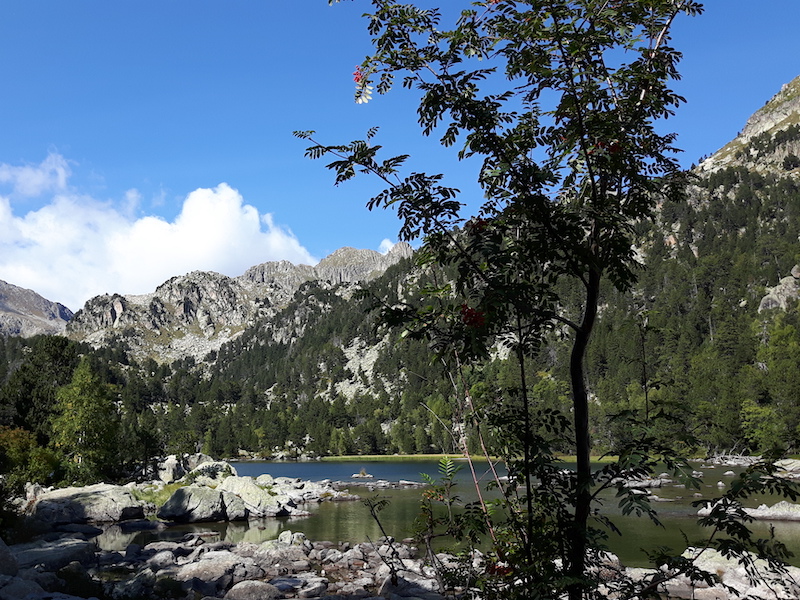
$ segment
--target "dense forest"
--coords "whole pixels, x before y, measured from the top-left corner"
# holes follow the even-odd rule
[[[257,324],[201,362],[188,358],[171,364],[133,360],[121,336],[115,344],[97,349],[62,337],[0,338],[0,456],[7,486],[17,487],[29,479],[50,482],[125,478],[145,470],[154,456],[200,451],[219,457],[458,452],[459,431],[472,443],[469,424],[455,400],[467,387],[478,408],[518,384],[516,370],[502,352],[481,368],[460,369],[438,357],[424,344],[380,323],[378,312],[370,309],[377,303],[413,302],[414,291],[449,275],[420,269],[407,259],[366,285],[361,295],[338,294],[335,286],[321,282],[306,283],[277,317]],[[718,451],[759,452],[775,448],[792,453],[800,448],[800,330],[797,304],[758,312],[762,296],[800,262],[800,190],[792,177],[731,167],[695,179],[686,202],[662,204],[655,223],[641,224],[643,266],[636,288],[627,294],[608,291],[587,361],[592,397],[592,425],[597,454],[612,450],[627,434],[613,416],[634,413],[645,419],[660,417],[657,435],[670,444],[682,444],[686,433],[693,433],[701,445],[690,450],[699,454]],[[569,409],[565,347],[556,331],[530,374],[539,406]],[[572,291],[564,288],[559,295],[568,306]]]

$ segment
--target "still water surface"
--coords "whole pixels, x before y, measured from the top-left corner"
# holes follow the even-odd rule
[[[242,462],[233,464],[240,476],[257,476],[266,472],[274,477],[286,476],[315,481],[326,479],[351,483],[347,489],[363,498],[378,495],[389,498],[391,502],[380,514],[384,529],[398,539],[411,536],[419,509],[420,489],[394,489],[371,491],[365,487],[365,482],[383,479],[396,482],[402,480],[423,482],[421,472],[437,478],[437,462],[430,460],[410,460],[397,462],[370,461],[278,462]],[[247,541],[259,543],[277,537],[282,530],[302,531],[312,540],[361,542],[380,538],[381,531],[362,502],[326,502],[319,505],[305,506],[311,516],[261,520],[245,523],[211,524],[175,527],[158,535],[162,539],[171,536],[179,538],[188,531],[217,530],[223,539],[234,542]],[[696,523],[696,509],[691,506],[693,490],[670,486],[651,491],[665,501],[653,502],[664,527],[656,526],[646,518],[621,515],[612,494],[603,499],[603,511],[610,516],[623,535],[610,534],[608,542],[610,548],[627,566],[647,566],[646,551],[659,546],[667,546],[679,550],[707,535]],[[758,522],[752,526],[760,536],[767,536],[770,524],[774,525],[777,537],[798,555],[792,562],[800,564],[800,523],[782,522]],[[709,498],[719,495],[717,481],[728,482],[733,478],[722,474],[731,468],[703,466],[705,484],[698,492]],[[465,464],[458,476],[458,492],[465,501],[473,501],[476,496],[468,469]],[[489,480],[486,463],[475,463],[485,482]],[[375,477],[371,480],[352,478],[363,469]],[[778,499],[754,498],[751,504],[755,506],[762,503],[773,504]],[[147,542],[146,534],[138,534],[137,543]]]

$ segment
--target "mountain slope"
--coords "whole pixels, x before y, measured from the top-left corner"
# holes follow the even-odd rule
[[[752,115],[739,135],[699,165],[700,172],[712,172],[731,167],[739,166],[762,173],[790,173],[795,176],[800,175],[800,99],[800,76],[788,83],[761,108]]]
[[[64,332],[67,321],[72,317],[71,310],[56,302],[49,301],[31,290],[25,289],[0,280],[0,335],[29,337],[39,334],[60,334]]]
[[[93,297],[75,315],[67,327],[69,337],[98,346],[122,340],[138,358],[153,357],[159,362],[170,362],[188,357],[200,359],[236,337],[260,320],[273,318],[306,282],[317,281],[328,287],[345,285],[338,293],[348,295],[348,287],[372,279],[400,260],[411,255],[411,247],[401,242],[385,255],[370,250],[340,249],[313,267],[306,265],[294,265],[285,261],[266,263],[250,268],[242,276],[230,277],[212,272],[197,271],[169,279],[150,294],[125,296],[114,294]]]

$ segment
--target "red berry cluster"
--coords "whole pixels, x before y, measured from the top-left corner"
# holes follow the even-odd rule
[[[485,312],[472,308],[465,304],[462,304],[461,309],[461,317],[462,321],[467,327],[478,328],[485,326]]]

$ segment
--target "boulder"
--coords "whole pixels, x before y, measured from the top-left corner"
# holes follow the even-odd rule
[[[754,565],[765,580],[757,583],[751,581],[745,568],[736,557],[725,557],[718,550],[688,548],[682,556],[695,559],[695,566],[703,570],[717,575],[723,585],[733,588],[731,597],[773,598],[781,600],[796,600],[800,595],[800,569],[793,567],[786,567],[786,573],[771,573],[765,561],[758,559],[754,560]],[[667,585],[668,593],[677,595],[685,591],[681,588],[692,587],[685,581],[678,581]],[[716,586],[710,590],[722,590],[720,586]],[[713,597],[710,593],[707,597]]]
[[[16,576],[19,571],[19,566],[16,558],[9,548],[1,538],[0,541],[0,575],[12,576]]]
[[[242,477],[232,476],[224,479],[217,489],[226,491],[240,498],[253,517],[283,516],[291,514],[292,503],[283,496],[273,495],[271,491],[257,484],[252,477]]]
[[[172,483],[183,477],[186,473],[185,469],[176,455],[169,455],[158,465],[157,472],[158,478],[166,484]]]
[[[186,470],[191,471],[199,466],[204,463],[214,462],[214,460],[211,456],[201,453],[196,453],[194,454],[184,455],[184,462]]]
[[[24,598],[39,597],[44,594],[44,590],[35,582],[15,577],[0,576],[0,600],[18,600]]]
[[[10,546],[9,548],[14,555],[20,568],[24,569],[39,565],[43,565],[44,570],[55,571],[75,561],[85,564],[93,561],[95,557],[95,545],[89,541],[72,538],[62,538],[49,542],[40,540],[40,541]]]
[[[102,522],[117,522],[127,520],[144,518],[144,505],[134,497],[129,489],[125,487],[101,483],[84,487],[71,487],[53,490],[40,494],[29,510],[29,515],[35,520],[48,525],[57,525],[73,523]]]
[[[236,584],[228,591],[224,597],[225,600],[272,600],[284,597],[280,590],[271,584],[259,581],[243,581]]]
[[[193,469],[184,477],[189,481],[202,485],[215,486],[219,484],[226,478],[230,476],[238,476],[235,468],[228,463],[223,461],[213,461],[209,462],[204,462]]]
[[[233,553],[229,551],[219,550],[213,550],[199,555],[199,559],[179,567],[175,574],[175,580],[186,582],[196,579],[211,584],[218,590],[223,590],[242,581],[260,579],[265,576],[265,571],[252,560]]]
[[[184,523],[227,521],[226,507],[221,492],[207,487],[195,485],[190,485],[176,490],[163,506],[158,509],[157,518]]]
[[[235,521],[246,520],[250,516],[251,512],[246,503],[239,497],[234,494],[223,490],[221,493],[225,507],[226,516],[228,521]]]

